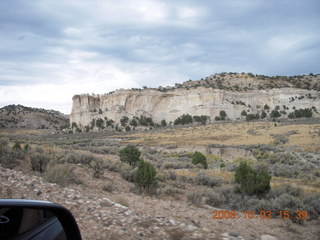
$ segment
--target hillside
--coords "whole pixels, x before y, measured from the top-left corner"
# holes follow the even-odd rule
[[[58,130],[62,127],[69,124],[69,118],[68,116],[57,111],[27,107],[20,105],[8,105],[0,109],[0,128],[14,128],[37,129],[51,129]]]
[[[146,88],[142,89],[121,90],[101,95],[93,95],[83,94],[74,96],[72,111],[70,117],[70,123],[83,129],[105,128],[110,126],[114,128],[135,127],[139,125],[147,126],[175,124],[177,119],[187,114],[192,118],[188,123],[192,122],[210,123],[221,120],[245,120],[264,119],[269,120],[308,117],[319,117],[320,101],[319,83],[320,75],[316,75],[285,77],[271,77],[249,74],[223,73],[214,75],[198,81],[188,81],[181,84],[177,84],[173,87]],[[220,116],[222,110],[225,116]]]
[[[251,73],[233,73],[225,73],[215,74],[200,80],[192,81],[190,80],[181,84],[176,84],[175,87],[178,88],[195,88],[201,86],[209,88],[213,88],[237,91],[260,90],[265,90],[277,88],[292,88],[312,90],[320,91],[320,75],[318,74],[301,75],[295,76],[275,76],[255,75]]]

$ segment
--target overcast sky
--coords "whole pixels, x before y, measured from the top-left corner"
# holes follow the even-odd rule
[[[153,87],[172,85],[186,81],[190,79],[195,80],[220,72],[248,72],[267,75],[294,75],[320,72],[320,0],[162,0],[0,0],[0,107],[10,104],[21,104],[27,106],[58,110],[70,114],[73,95],[81,93],[104,93],[121,88]]]

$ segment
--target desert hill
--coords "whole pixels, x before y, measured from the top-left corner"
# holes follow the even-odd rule
[[[69,118],[68,116],[57,111],[52,110],[48,110],[36,108],[27,107],[20,105],[8,105],[0,109],[0,128],[15,128],[38,129],[53,129],[57,130],[64,126],[69,125]]]
[[[196,81],[188,81],[181,84],[177,84],[173,87],[167,87],[121,90],[100,95],[90,95],[86,94],[74,95],[72,111],[70,117],[70,123],[81,128],[97,128],[114,127],[125,126],[135,127],[139,125],[151,126],[159,124],[175,124],[178,118],[188,114],[192,117],[195,122],[211,123],[218,120],[248,120],[265,118],[270,120],[306,117],[319,117],[320,101],[319,83],[320,75],[315,75],[284,77],[269,77],[260,75],[229,73],[221,73]],[[220,115],[222,110],[224,116]]]
[[[221,89],[238,91],[259,90],[264,90],[276,88],[295,88],[302,89],[315,90],[319,91],[320,89],[319,80],[320,82],[320,75],[318,74],[301,75],[293,76],[275,76],[255,75],[251,73],[231,73],[223,73],[211,75],[211,76],[194,81],[190,80],[181,84],[176,84],[175,87],[179,88],[183,87],[185,88],[187,87],[192,88],[202,86],[210,88],[216,88]]]

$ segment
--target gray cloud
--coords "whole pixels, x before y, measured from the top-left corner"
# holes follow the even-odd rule
[[[4,96],[0,102],[1,106],[23,100],[25,105],[44,102],[31,94],[27,96],[16,89],[22,86],[31,91],[38,91],[40,86],[60,89],[61,84],[69,91],[63,91],[63,106],[70,105],[72,94],[90,91],[98,93],[102,91],[107,92],[121,87],[126,88],[146,86],[170,85],[190,79],[199,79],[214,73],[225,71],[250,72],[269,75],[290,75],[314,73],[319,72],[320,44],[319,16],[320,4],[317,0],[277,0],[264,1],[260,0],[200,1],[185,0],[163,1],[156,0],[144,1],[118,0],[99,1],[71,0],[67,1],[59,0],[26,1],[18,0],[5,0],[0,2],[0,93]],[[46,103],[43,107],[56,105]],[[17,99],[17,92],[21,97]]]

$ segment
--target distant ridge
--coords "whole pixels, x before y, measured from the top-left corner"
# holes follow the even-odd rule
[[[192,88],[203,87],[215,89],[221,89],[233,91],[263,90],[278,88],[292,88],[312,90],[320,91],[320,74],[315,74],[311,73],[308,75],[280,76],[268,76],[256,74],[248,73],[223,72],[221,73],[213,74],[207,77],[203,78],[199,80],[191,80],[186,81],[181,84],[177,83],[172,87],[165,87],[153,88],[153,89],[162,91],[171,90],[179,88],[184,88],[188,89]]]
[[[220,73],[217,73],[201,79],[199,80],[189,80],[182,83],[177,83],[173,86],[160,86],[156,88],[150,88],[144,85],[143,89],[139,88],[133,88],[130,90],[145,90],[149,89],[164,92],[177,89],[187,89],[202,87],[216,89],[220,89],[232,91],[264,90],[267,90],[277,88],[293,88],[311,90],[320,91],[320,74],[315,74],[311,73],[307,75],[281,76],[269,76],[249,73],[224,72]],[[97,94],[100,95],[104,95],[111,94],[120,90],[124,90],[123,88],[118,90],[103,94]]]
[[[28,107],[21,105],[8,105],[0,109],[0,128],[14,128],[37,129],[47,129],[58,130],[65,126],[69,124],[69,116],[54,110],[48,110],[40,108],[36,108]]]

